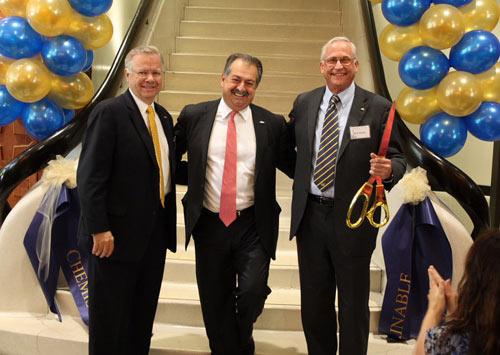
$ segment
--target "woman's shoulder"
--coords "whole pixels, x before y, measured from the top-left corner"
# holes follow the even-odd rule
[[[447,331],[447,326],[437,326],[428,330],[425,341],[425,353],[429,355],[445,354],[462,355],[468,354],[469,340],[466,334],[455,333],[451,334]]]

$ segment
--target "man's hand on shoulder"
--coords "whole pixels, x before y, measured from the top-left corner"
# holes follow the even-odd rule
[[[92,253],[98,257],[102,258],[111,256],[114,250],[114,238],[111,231],[107,231],[99,233],[93,234],[93,244]]]

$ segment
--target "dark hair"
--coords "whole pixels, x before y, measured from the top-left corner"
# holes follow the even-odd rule
[[[224,69],[223,74],[226,76],[230,75],[231,71],[231,66],[235,60],[240,59],[245,62],[256,67],[257,69],[256,87],[258,86],[261,80],[263,72],[263,67],[261,62],[258,58],[248,54],[238,53],[233,53],[227,58]]]
[[[456,311],[451,315],[447,323],[447,334],[466,334],[469,338],[469,354],[495,355],[500,354],[500,230],[492,230],[484,231],[474,242],[467,255],[464,274],[458,286],[458,303]]]

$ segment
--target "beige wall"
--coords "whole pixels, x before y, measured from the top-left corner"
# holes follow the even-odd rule
[[[137,43],[144,43],[156,45],[164,54],[173,52],[175,48],[175,38],[178,34],[179,28],[179,18],[181,17],[188,0],[153,0],[153,8],[149,16],[144,23],[138,36]],[[112,21],[114,30],[112,39],[106,46],[95,51],[95,56],[93,67],[93,82],[96,91],[105,78],[117,53],[139,4],[141,0],[128,0],[126,1],[114,1],[108,13],[108,15]],[[151,31],[151,29],[157,28],[159,21],[163,31]],[[168,56],[165,54],[166,66],[168,67]]]
[[[113,61],[123,40],[129,25],[136,11],[140,0],[129,0],[125,1],[114,1],[110,9],[107,13],[113,24],[113,35],[109,43],[105,46],[99,49],[94,52],[94,61],[92,69],[92,78],[95,90],[97,90],[105,78],[111,67]]]

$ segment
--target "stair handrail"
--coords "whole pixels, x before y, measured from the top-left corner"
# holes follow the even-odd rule
[[[420,166],[427,170],[428,177],[433,190],[442,190],[453,196],[468,215],[474,226],[471,235],[473,239],[484,229],[490,226],[489,206],[481,189],[471,178],[455,165],[427,149],[419,139],[413,134],[402,120],[397,120],[398,130],[401,136],[401,144],[408,163],[413,166]],[[376,27],[371,2],[367,0],[360,0],[367,35],[370,54],[374,64],[372,69],[375,79],[375,86],[383,96],[392,101],[387,84],[378,41]]]

